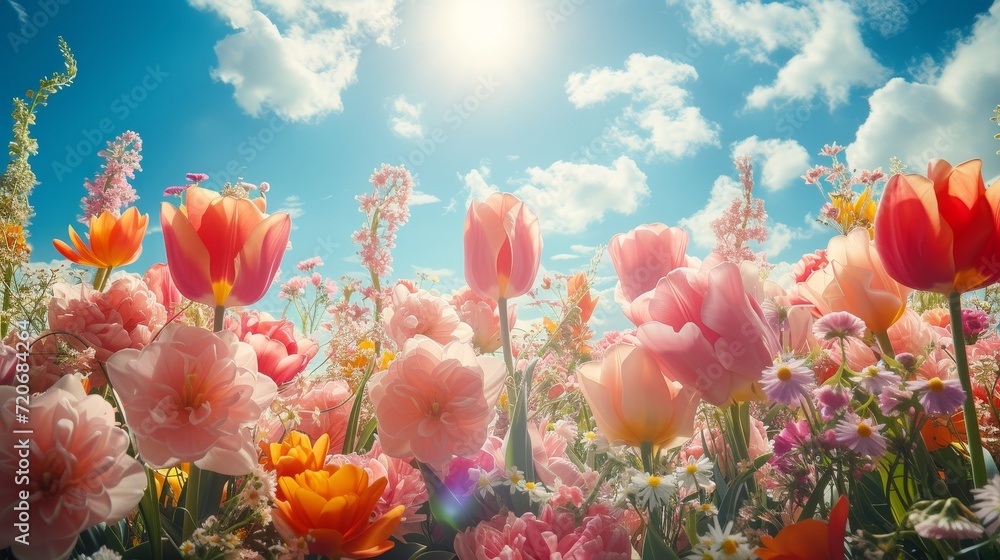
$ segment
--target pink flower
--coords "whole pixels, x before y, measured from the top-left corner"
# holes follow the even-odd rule
[[[796,406],[801,404],[801,399],[807,396],[815,386],[815,376],[812,370],[804,365],[805,360],[800,359],[785,363],[776,364],[764,370],[761,380],[761,386],[769,400],[789,406]]]
[[[324,263],[321,257],[315,256],[317,257],[312,257],[299,262],[296,266],[297,269],[301,271],[311,271],[318,267],[322,267]]]
[[[882,425],[875,423],[874,419],[860,417],[852,412],[839,421],[835,429],[835,436],[837,443],[857,453],[875,458],[881,457],[886,451],[886,440],[881,434]]]
[[[839,146],[835,141],[832,145],[826,144],[818,155],[824,156],[828,156],[832,157],[840,153],[844,148],[844,146]]]
[[[525,294],[532,288],[540,262],[542,247],[542,240],[538,218],[530,208],[514,195],[500,192],[491,194],[484,202],[473,200],[466,216],[464,239],[465,261],[465,275],[468,285],[479,294],[496,300],[513,298]]]
[[[127,516],[142,498],[147,483],[143,466],[127,454],[129,443],[128,433],[117,427],[113,408],[97,394],[89,396],[83,391],[81,375],[67,375],[44,393],[31,398],[27,424],[15,423],[15,390],[11,387],[0,387],[0,401],[3,409],[0,415],[0,470],[6,481],[0,485],[0,548],[11,546],[16,557],[26,560],[61,560],[69,556],[81,531],[103,522],[113,523]],[[30,546],[17,542],[19,515],[18,509],[30,511]],[[15,482],[22,450],[30,454],[31,468],[27,470],[27,483]],[[22,429],[33,431],[28,437],[14,433]],[[20,493],[27,491],[28,496],[25,500]]]
[[[84,185],[89,194],[80,201],[84,212],[79,221],[87,225],[92,217],[101,215],[104,211],[108,211],[116,217],[120,216],[122,209],[132,203],[138,198],[135,189],[128,183],[128,179],[134,179],[136,171],[142,170],[139,164],[141,160],[142,140],[136,132],[127,131],[113,140],[107,142],[107,149],[98,152],[99,156],[106,158],[106,162],[102,166],[102,171],[92,179],[86,180]]]
[[[167,320],[165,309],[137,275],[125,274],[112,281],[105,292],[99,292],[84,284],[75,285],[57,284],[53,285],[53,298],[49,301],[48,320],[51,331],[63,331],[77,336],[95,351],[96,360],[106,362],[114,352],[124,349],[140,349],[146,346]],[[90,378],[91,387],[97,387],[106,383],[101,368],[95,368]]]
[[[896,354],[905,353],[910,353],[917,356],[922,356],[926,354],[928,349],[941,341],[942,336],[926,323],[912,309],[908,309],[903,312],[899,320],[890,327],[887,333],[891,344]],[[950,336],[948,341],[950,344]]]
[[[473,335],[472,328],[461,321],[455,308],[443,298],[425,290],[419,290],[414,294],[404,285],[398,284],[392,289],[392,306],[386,309],[383,315],[383,323],[386,333],[396,344],[398,348],[402,348],[407,340],[419,335],[423,335],[443,345],[453,341],[465,343],[471,342]]]
[[[686,254],[688,235],[685,230],[675,227],[668,227],[660,222],[649,225],[643,225],[624,234],[618,234],[613,237],[608,246],[608,251],[619,278],[619,284],[616,292],[624,302],[630,303],[641,295],[654,289],[659,279],[676,268],[690,266]]]
[[[965,402],[965,392],[962,388],[960,382],[957,378],[943,380],[937,376],[928,380],[920,379],[908,383],[907,388],[920,395],[919,399],[927,414],[948,416],[955,412]]]
[[[15,376],[18,360],[16,348],[0,342],[0,385],[13,385],[15,380]]]
[[[978,309],[963,309],[961,315],[963,330],[965,336],[974,340],[989,328],[989,316],[985,311]]]
[[[502,347],[498,306],[496,301],[480,295],[467,286],[452,294],[451,304],[455,307],[462,322],[469,325],[473,331],[472,344],[482,353],[492,353]],[[516,321],[517,312],[516,305],[508,304],[508,324],[512,329]]]
[[[792,267],[792,274],[797,282],[804,282],[811,274],[817,270],[824,268],[828,265],[826,250],[819,250],[810,254],[803,255],[802,259]]]
[[[455,540],[455,550],[460,560],[548,560],[556,558],[564,560],[630,560],[632,551],[629,539],[629,530],[613,517],[605,513],[593,513],[584,518],[578,526],[570,512],[555,513],[551,507],[545,506],[540,518],[529,512],[519,517],[510,512],[505,515],[499,515],[459,534]]]
[[[324,434],[330,435],[330,453],[341,453],[343,449],[351,406],[350,401],[353,392],[343,379],[325,379],[312,382],[302,392],[288,394],[284,391],[280,394],[282,402],[289,403],[296,412],[298,423],[289,428],[306,433],[314,441]],[[279,440],[287,430],[282,429],[275,437],[268,437],[272,441]]]
[[[293,323],[287,319],[272,320],[256,311],[244,311],[239,313],[239,323],[232,321],[226,327],[236,333],[240,340],[251,345],[257,357],[258,371],[266,375],[279,385],[289,382],[306,368],[311,360],[318,353],[319,347],[311,338],[296,335]]]
[[[638,339],[656,355],[664,370],[686,387],[696,389],[706,401],[716,405],[758,397],[756,384],[765,368],[771,365],[778,350],[777,337],[766,321],[759,304],[745,292],[739,266],[731,263],[722,263],[706,271],[681,268],[671,272],[658,283],[649,306],[651,321],[639,326]]]
[[[276,394],[276,385],[270,378],[257,372],[257,360],[252,347],[239,341],[232,332],[209,333],[200,328],[171,324],[163,329],[156,341],[141,350],[126,349],[117,353],[108,361],[108,373],[121,399],[128,424],[136,439],[140,455],[147,464],[155,468],[165,468],[192,461],[201,468],[229,475],[244,475],[254,470],[258,455],[251,431]]]
[[[156,299],[165,309],[168,315],[171,316],[178,311],[177,307],[182,302],[183,297],[173,282],[169,271],[169,267],[164,263],[156,263],[149,267],[143,276],[143,280]]]
[[[387,455],[403,459],[413,457],[432,466],[442,467],[454,456],[471,455],[479,450],[486,439],[488,426],[494,416],[494,409],[505,381],[505,367],[502,361],[488,356],[476,356],[471,345],[453,342],[443,346],[429,338],[419,336],[407,340],[389,369],[372,377],[370,395],[378,420],[380,441]]]
[[[210,177],[206,174],[202,173],[187,173],[185,177],[189,181],[196,183],[207,181]]]
[[[864,323],[857,317],[845,311],[834,312],[817,319],[813,326],[813,330],[816,337],[824,340],[843,339],[849,338],[860,339],[864,338],[865,328]]]

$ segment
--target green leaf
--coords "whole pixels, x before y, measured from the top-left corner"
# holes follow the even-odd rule
[[[456,558],[456,554],[452,552],[436,550],[434,551],[426,551],[414,557],[414,560],[453,560]]]
[[[454,533],[460,532],[478,523],[470,514],[469,502],[474,502],[474,497],[463,497],[455,495],[438,477],[428,466],[422,463],[418,463],[419,467],[424,479],[428,494],[428,501],[433,517],[443,529],[449,529]],[[446,535],[446,539],[450,540],[454,538],[454,534]]]
[[[815,513],[818,505],[825,495],[825,490],[831,479],[834,473],[833,468],[827,468],[824,473],[817,482],[816,488],[803,508],[799,518],[801,520],[814,518]]]
[[[537,362],[537,358],[529,363],[524,373],[522,387],[518,388],[509,431],[506,455],[506,461],[508,469],[515,467],[524,472],[525,480],[535,481],[533,453],[531,441],[527,427],[528,400],[530,396],[533,375]]]
[[[644,539],[642,557],[643,559],[668,560],[680,560],[678,556],[666,543],[663,536],[653,528],[648,528]]]

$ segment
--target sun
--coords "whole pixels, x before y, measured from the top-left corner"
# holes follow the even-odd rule
[[[434,2],[432,10],[436,23],[433,27],[435,54],[441,61],[451,65],[454,70],[460,73],[471,71],[486,72],[500,72],[523,63],[533,43],[543,16],[525,0],[439,0]]]

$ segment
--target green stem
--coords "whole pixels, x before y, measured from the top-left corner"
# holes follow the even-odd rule
[[[185,488],[185,501],[184,506],[187,512],[184,518],[182,537],[182,542],[190,539],[199,524],[199,503],[202,470],[193,463],[191,463],[186,485]]]
[[[12,264],[4,272],[4,291],[2,312],[0,310],[0,338],[5,338],[9,328],[9,322],[7,314],[11,304],[11,297],[14,267]]]
[[[887,332],[881,332],[873,334],[880,347],[884,355],[894,359],[895,355],[892,345]]]
[[[218,332],[222,331],[224,327],[225,311],[225,307],[221,305],[217,305],[215,309],[214,316],[214,323],[213,332]]]
[[[985,463],[980,435],[979,424],[974,402],[973,391],[967,357],[961,313],[961,294],[953,291],[949,296],[949,306],[951,317],[952,336],[954,343],[954,355],[960,381],[966,397],[963,407],[964,419],[968,441],[968,447],[972,468],[973,483],[976,488],[982,488],[987,482]]]
[[[154,471],[148,467],[146,468],[147,482],[147,486],[145,494],[139,504],[140,511],[147,531],[150,547],[151,560],[160,560],[163,558],[159,506],[159,502],[156,490],[156,484]]]
[[[510,336],[510,328],[508,314],[508,305],[507,298],[501,297],[498,301],[498,309],[501,333],[501,337],[504,359],[507,369],[509,378],[512,378],[514,374],[514,364],[512,354]]]
[[[93,286],[95,290],[101,291],[106,281],[106,279],[110,272],[108,268],[100,268],[95,274],[93,282]]]

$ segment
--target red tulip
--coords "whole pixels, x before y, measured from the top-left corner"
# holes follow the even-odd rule
[[[263,199],[250,200],[221,195],[215,191],[191,186],[186,192],[186,204],[179,209],[166,202],[161,205],[161,221],[170,273],[178,290],[188,299],[214,306],[245,306],[260,300],[271,284],[287,245],[291,227],[289,215],[281,212],[268,216],[263,213]]]
[[[494,193],[484,202],[473,201],[467,215],[464,236],[466,280],[470,287],[480,295],[496,300],[512,298],[525,294],[531,289],[540,263],[542,242],[537,216],[514,195],[507,193]]]
[[[874,241],[888,273],[899,282],[914,289],[944,293],[973,291],[1000,281],[1000,263],[998,259],[1000,227],[1000,188],[986,189],[981,173],[982,162],[978,159],[967,161],[954,167],[943,159],[933,159],[928,165],[928,177],[915,174],[894,175],[886,186],[876,215]]]

